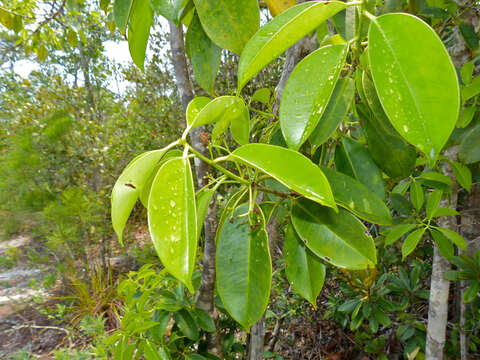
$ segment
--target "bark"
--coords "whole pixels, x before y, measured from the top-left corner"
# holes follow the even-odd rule
[[[448,315],[448,301],[450,282],[444,278],[444,274],[451,269],[449,261],[444,258],[440,253],[436,245],[434,243],[434,250],[429,303],[427,331],[426,352],[425,360],[442,360],[443,356],[446,334]],[[439,217],[438,225],[454,231],[458,231],[457,221],[455,216]],[[457,205],[457,188],[455,183],[449,203],[448,199],[442,199],[439,207],[448,207],[456,209]],[[456,160],[458,152],[458,147],[452,147],[445,152],[445,156],[452,160]],[[443,172],[455,181],[452,168],[447,162],[443,166]]]
[[[217,226],[217,211],[214,196],[208,210],[204,225],[204,257],[202,263],[202,276],[196,302],[197,307],[208,312],[217,324],[218,315],[215,311],[214,304],[215,268],[215,261],[216,249],[214,240]],[[182,26],[177,27],[173,22],[169,22],[170,30],[170,42],[177,87],[182,104],[185,110],[194,96],[189,74],[187,60],[185,54],[185,49]],[[202,141],[201,134],[204,130],[203,126],[190,130],[190,143],[197,150],[206,155],[208,150]],[[200,188],[206,185],[208,181],[206,177],[209,171],[208,165],[195,157],[195,168],[197,176],[198,185]],[[207,350],[217,356],[221,356],[221,349],[220,338],[217,331],[213,334],[207,334]]]

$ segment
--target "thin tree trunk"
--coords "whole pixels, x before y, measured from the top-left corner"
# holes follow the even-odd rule
[[[448,302],[450,282],[444,278],[445,273],[451,269],[450,263],[440,253],[435,243],[434,250],[429,303],[426,348],[426,360],[443,360],[444,349],[448,316]],[[449,203],[447,199],[442,199],[439,207],[448,207],[456,209],[457,205],[457,188],[452,168],[447,162],[443,166],[443,173],[454,180],[454,187]],[[454,231],[458,231],[457,220],[455,216],[439,217],[438,225]],[[458,147],[452,147],[445,152],[445,156],[450,159],[455,161],[458,153]]]
[[[197,307],[208,312],[216,322],[218,317],[215,312],[214,303],[215,269],[215,261],[216,249],[214,240],[217,226],[217,211],[214,197],[209,207],[204,224],[204,253],[201,283],[198,293],[196,303]],[[190,79],[186,57],[182,26],[177,27],[173,22],[169,22],[170,30],[170,41],[172,54],[172,58],[176,79],[177,86],[182,104],[185,110],[194,96]],[[200,188],[207,184],[207,174],[209,170],[208,164],[195,157],[195,166],[198,184]],[[204,130],[203,126],[190,130],[190,137],[191,145],[197,150],[206,155],[207,150],[201,139],[201,134]],[[221,347],[220,338],[217,331],[213,334],[207,334],[207,350],[217,356],[221,356]]]

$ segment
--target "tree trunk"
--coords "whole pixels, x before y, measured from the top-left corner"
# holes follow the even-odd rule
[[[426,360],[442,360],[443,356],[445,341],[448,316],[448,302],[450,282],[444,278],[445,273],[451,269],[450,263],[440,253],[435,243],[434,250],[429,303],[426,348]],[[449,203],[447,199],[442,199],[439,207],[449,207],[455,209],[457,208],[457,188],[452,168],[449,163],[445,163],[442,168],[445,175],[449,176],[454,182],[454,187]],[[440,217],[438,221],[438,225],[457,232],[458,230],[457,220],[455,216],[450,216],[446,217]],[[458,153],[458,147],[454,146],[445,152],[445,156],[450,159],[455,161]]]
[[[215,312],[214,303],[215,269],[215,259],[216,249],[214,240],[217,226],[217,213],[214,196],[209,207],[204,224],[204,253],[201,282],[197,297],[196,303],[197,307],[208,312],[216,322],[218,317]],[[170,30],[170,40],[173,64],[176,78],[176,82],[182,104],[185,110],[194,96],[190,79],[186,57],[182,26],[177,27],[173,22],[169,22]],[[195,167],[199,189],[207,184],[207,174],[209,170],[208,164],[204,163],[199,159],[195,157]],[[190,130],[190,141],[192,146],[203,154],[207,153],[206,146],[202,143],[201,134],[204,130],[203,126]],[[221,356],[221,349],[220,338],[217,331],[213,334],[208,333],[207,338],[208,345],[206,350],[218,356]]]

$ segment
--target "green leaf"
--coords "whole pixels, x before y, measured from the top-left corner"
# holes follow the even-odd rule
[[[258,72],[300,39],[306,35],[312,32],[321,24],[336,13],[348,6],[347,4],[336,1],[328,2],[310,2],[291,7],[260,28],[250,40],[242,53],[239,61],[238,74],[238,92],[240,92],[247,82],[255,76]]]
[[[116,182],[113,188],[111,198],[111,212],[112,224],[115,231],[120,242],[122,242],[122,233],[129,216],[144,187],[154,170],[156,165],[164,155],[168,149],[164,149],[147,152],[138,156],[128,164]]]
[[[461,215],[459,212],[454,209],[448,208],[439,208],[435,210],[433,214],[433,218],[444,216],[454,216]]]
[[[426,215],[428,220],[431,220],[440,203],[443,193],[442,191],[437,189],[438,190],[435,190],[431,193],[430,194],[427,199],[426,210]]]
[[[156,164],[147,180],[142,187],[142,189],[140,192],[140,200],[142,204],[145,208],[148,208],[148,200],[153,181],[159,169],[163,163],[170,159],[174,157],[182,157],[183,153],[177,149],[173,149],[164,154],[160,161]]]
[[[187,125],[191,125],[194,121],[197,116],[200,112],[206,105],[212,101],[210,98],[201,96],[200,97],[196,97],[190,101],[190,102],[187,107],[186,113],[186,117]]]
[[[218,222],[218,229],[222,228],[224,223],[228,220],[229,221],[233,219],[233,214],[236,208],[243,202],[244,198],[248,191],[249,188],[243,187],[232,195],[228,200],[225,206]],[[218,241],[218,237],[221,233],[217,230],[215,240],[216,244]]]
[[[335,200],[337,204],[348,210],[357,216],[365,220],[376,224],[387,225],[391,224],[392,220],[389,210],[383,201],[372,191],[366,186],[349,176],[325,167],[321,167],[322,170],[330,184]]]
[[[473,61],[470,61],[462,65],[460,71],[462,82],[466,85],[470,84],[472,80],[474,69],[475,66]]]
[[[391,230],[387,235],[385,239],[385,246],[392,244],[402,237],[404,235],[412,230],[416,228],[417,224],[401,224],[396,226],[391,229]]]
[[[206,189],[198,193],[196,198],[197,210],[197,236],[199,237],[202,231],[203,226],[206,215],[211,201],[216,191],[216,188],[209,188],[211,189]]]
[[[410,198],[412,203],[417,210],[419,210],[422,208],[424,201],[424,194],[422,186],[416,181],[413,181],[410,187]]]
[[[460,144],[459,151],[459,157],[461,161],[467,164],[471,164],[480,161],[480,124],[472,128],[463,139]]]
[[[426,229],[425,228],[421,228],[414,231],[408,235],[404,242],[402,246],[402,260],[403,260],[416,248],[424,233]]]
[[[323,207],[314,202],[304,199],[299,199],[294,202],[292,213],[292,221],[296,231],[299,236],[306,245],[313,253],[336,266],[353,270],[364,269],[368,267],[373,267],[376,263],[376,252],[374,242],[372,238],[363,224],[351,214],[341,209],[336,213],[327,207]]]
[[[461,93],[462,102],[465,103],[470,99],[480,94],[480,76],[477,76],[467,85],[462,88]]]
[[[390,200],[392,208],[397,211],[401,214],[409,216],[410,215],[411,215],[414,210],[413,206],[409,200],[408,200],[403,196],[397,193],[392,192],[390,195]]]
[[[152,7],[154,11],[169,20],[173,22],[178,26],[179,25],[179,21],[181,9],[187,5],[188,0],[149,0]]]
[[[460,128],[464,128],[468,126],[471,122],[472,121],[477,110],[477,106],[476,105],[472,105],[472,106],[465,107],[462,111],[460,116],[458,119],[456,126]]]
[[[445,175],[432,171],[427,171],[429,172],[424,172],[417,177],[418,178],[423,179],[430,180],[443,183],[447,185],[452,185],[454,184],[453,180],[449,177]]]
[[[250,102],[257,101],[261,102],[262,104],[266,105],[270,104],[271,98],[271,92],[269,88],[262,88],[255,91],[255,92],[250,99]]]
[[[287,144],[291,148],[298,150],[315,129],[327,106],[334,89],[345,60],[347,52],[347,45],[334,45],[320,48],[309,55],[297,64],[287,81],[281,99],[279,115],[281,128]]]
[[[294,290],[313,305],[315,309],[317,307],[316,300],[323,286],[326,271],[325,266],[318,257],[313,254],[305,245],[297,235],[291,223],[287,228],[285,235],[284,253],[286,264],[286,275],[289,282]]]
[[[234,118],[239,117],[244,118],[244,112],[245,104],[241,98],[234,96],[221,96],[205,104],[198,113],[198,114],[193,121],[192,127],[196,127],[208,124],[219,122],[224,119],[230,123]],[[200,106],[202,104],[199,100]]]
[[[216,330],[215,322],[213,320],[207,312],[199,308],[194,309],[194,311],[196,318],[197,322],[199,326],[199,327],[208,332],[215,332]]]
[[[245,45],[251,37],[258,30],[260,23],[259,7],[257,0],[237,0],[233,1],[227,0],[194,0],[196,10],[199,16],[204,29],[210,38],[221,48],[228,49],[240,55]]]
[[[374,86],[373,82],[367,72],[363,72],[362,77],[362,83],[363,91],[368,108],[361,104],[356,105],[357,112],[362,122],[362,127],[365,132],[369,150],[375,163],[389,176],[393,178],[404,178],[410,175],[413,171],[415,167],[416,152],[414,148],[405,141],[392,126],[381,104]]]
[[[479,40],[475,31],[475,29],[471,24],[467,23],[461,23],[459,26],[460,32],[465,41],[469,48],[473,51],[477,50],[479,46]]]
[[[170,360],[170,357],[166,349],[162,347],[159,350],[158,347],[148,340],[145,340],[146,343],[144,349],[144,355],[146,360]]]
[[[166,270],[187,286],[190,292],[194,292],[191,278],[194,269],[197,246],[197,226],[195,196],[192,173],[188,159],[182,158],[173,158],[162,165],[153,182],[148,203],[148,222],[150,232],[155,249]]]
[[[248,205],[242,205],[234,211],[231,221],[225,221],[219,231],[217,242],[216,268],[217,274],[217,290],[225,307],[231,316],[247,330],[261,318],[267,306],[270,292],[272,267],[264,221],[254,213],[245,216],[248,211]]]
[[[366,186],[375,193],[383,200],[386,198],[384,185],[381,173],[380,171],[374,162],[368,150],[355,140],[349,137],[343,137],[341,144],[338,145],[335,151],[335,166],[337,170],[356,179]]]
[[[248,144],[249,140],[250,128],[250,115],[247,107],[246,107],[243,102],[241,106],[236,108],[234,115],[231,120],[230,131],[232,137],[238,144],[243,145]]]
[[[114,0],[113,12],[114,20],[118,28],[122,34],[125,34],[131,10],[134,0]]]
[[[329,183],[322,171],[306,157],[295,151],[274,145],[262,144],[247,144],[236,149],[231,155],[231,159],[239,161],[260,170],[269,175],[294,191],[306,197],[323,205],[337,209]]]
[[[421,20],[409,14],[385,14],[370,23],[368,42],[368,54],[374,82],[381,102],[392,124],[402,137],[425,153],[433,165],[454,128],[458,117],[460,105],[458,81],[455,68],[442,42],[433,29]]]
[[[480,283],[479,281],[475,281],[465,290],[462,298],[464,303],[468,303],[471,302],[476,299],[480,290]]]
[[[144,72],[144,63],[147,45],[151,27],[153,20],[153,12],[148,0],[135,0],[131,9],[130,17],[128,25],[128,43],[130,52],[132,59],[139,69],[140,68]]]
[[[444,236],[454,243],[457,247],[463,250],[466,250],[466,243],[464,239],[461,235],[454,231],[447,228],[439,227],[435,227],[435,229],[439,231]]]
[[[182,309],[173,313],[173,318],[183,334],[188,338],[193,341],[198,340],[199,336],[198,326],[195,320],[189,312],[185,309]]]
[[[466,166],[460,163],[453,161],[449,161],[452,166],[455,177],[460,185],[468,191],[466,192],[470,192],[472,183],[472,174],[469,168]],[[480,136],[479,139],[480,141]]]
[[[188,44],[189,50],[189,54],[192,64],[193,72],[195,79],[199,85],[209,93],[214,95],[214,87],[215,79],[219,69],[221,60],[221,48],[211,41],[204,31],[197,15],[195,14],[188,28],[186,36],[186,44]]]
[[[353,80],[349,78],[343,78],[338,80],[327,106],[315,129],[310,136],[310,141],[314,150],[315,150],[332,136],[332,135],[347,115],[351,105],[355,92],[355,84]]]
[[[373,311],[375,319],[381,324],[386,327],[388,327],[391,325],[391,321],[387,314],[378,308],[376,306]]]
[[[447,238],[440,232],[432,228],[429,231],[439,250],[441,254],[445,259],[449,259],[453,258],[454,254],[454,248],[451,241]]]

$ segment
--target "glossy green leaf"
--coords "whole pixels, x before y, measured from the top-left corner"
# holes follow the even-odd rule
[[[375,193],[383,200],[386,198],[384,185],[381,173],[367,149],[355,140],[349,137],[343,137],[341,144],[339,144],[335,150],[335,166],[337,170],[356,179],[366,186]]]
[[[168,149],[162,149],[144,153],[134,159],[124,170],[116,182],[113,188],[111,198],[111,212],[112,224],[115,231],[120,242],[122,242],[122,233],[129,216],[145,185],[155,169],[156,165],[164,155]]]
[[[472,80],[474,71],[475,65],[473,61],[469,61],[462,65],[460,71],[462,82],[466,85],[470,84]]]
[[[403,260],[416,248],[424,233],[426,229],[425,228],[421,228],[414,231],[408,235],[404,242],[402,246],[402,260]]]
[[[475,127],[471,129],[463,139],[460,144],[459,151],[459,157],[461,161],[467,164],[471,164],[480,161],[480,125],[476,125]]]
[[[374,82],[381,102],[392,124],[402,137],[425,153],[433,165],[454,128],[458,117],[460,105],[458,79],[449,55],[436,32],[420,19],[408,14],[385,14],[370,23],[368,43],[368,54]]]
[[[345,60],[347,49],[347,45],[334,45],[323,47],[315,51],[303,59],[294,69],[287,81],[282,96],[279,114],[281,129],[287,144],[291,148],[298,150],[315,129],[327,106],[334,89]]]
[[[480,76],[476,76],[476,77],[472,79],[470,83],[462,88],[461,93],[462,102],[465,103],[470,99],[480,94]]]
[[[294,202],[292,213],[292,221],[296,231],[299,236],[313,253],[336,266],[353,270],[364,269],[368,267],[373,267],[376,262],[376,251],[374,241],[363,224],[351,214],[344,210],[340,209],[338,213],[328,208],[306,199],[300,199]]]
[[[359,103],[356,108],[362,122],[362,127],[365,132],[369,150],[375,163],[389,176],[393,178],[404,178],[410,176],[415,167],[416,153],[415,148],[408,144],[393,127],[384,111],[379,99],[372,80],[366,72],[362,73],[362,83],[363,93],[369,108],[365,108]]]
[[[444,236],[454,243],[457,247],[465,251],[466,249],[466,242],[462,236],[456,232],[447,228],[439,227],[435,227],[435,230],[439,231]]]
[[[442,196],[443,192],[442,191],[437,189],[438,190],[435,190],[431,193],[430,194],[427,199],[426,210],[426,215],[429,220],[433,218],[433,216],[437,209],[440,203]]]
[[[194,293],[191,278],[194,269],[197,246],[197,226],[195,196],[192,173],[189,161],[183,158],[173,158],[162,165],[153,182],[148,203],[148,219],[149,229],[155,249],[166,270],[187,286],[190,292]]]
[[[257,0],[194,0],[196,10],[199,16],[204,29],[210,38],[221,48],[228,49],[239,55],[252,35],[258,30],[260,23],[259,7]]]
[[[134,0],[114,0],[113,12],[114,20],[118,28],[122,34],[125,34],[131,9],[133,4]]]
[[[231,316],[247,330],[262,317],[268,303],[270,291],[272,266],[269,251],[268,239],[263,220],[254,213],[247,216],[248,205],[242,205],[234,211],[230,221],[225,221],[219,231],[217,242],[216,271],[217,290],[225,307]]]
[[[181,9],[187,4],[188,0],[149,0],[154,11],[169,20],[173,22],[178,26]]]
[[[193,341],[198,340],[199,336],[198,326],[195,320],[189,312],[185,309],[182,309],[173,313],[173,317],[181,332],[188,338]]]
[[[459,118],[458,118],[456,126],[460,128],[464,128],[468,126],[472,121],[478,109],[476,105],[472,105],[464,108],[463,109]]]
[[[330,138],[335,131],[344,119],[350,108],[355,92],[355,85],[353,80],[349,78],[344,78],[339,80],[338,80],[327,106],[315,129],[311,134],[310,139],[313,149],[317,149],[321,145]]]
[[[131,57],[135,64],[143,71],[147,45],[151,27],[153,20],[153,12],[148,0],[135,0],[132,5],[128,27],[128,43]]]
[[[243,120],[245,115],[244,111],[245,105],[241,98],[233,96],[221,96],[206,104],[198,113],[193,122],[193,127],[219,122],[223,119],[230,123],[235,118],[240,116]]]
[[[159,169],[163,163],[170,159],[174,157],[182,157],[183,153],[179,149],[174,149],[165,153],[162,157],[160,161],[156,164],[147,180],[142,187],[142,189],[140,192],[140,200],[142,204],[145,208],[148,208],[148,200],[153,181]]]
[[[210,98],[201,96],[200,97],[196,97],[190,101],[190,102],[187,107],[186,113],[186,117],[187,125],[191,125],[194,121],[197,116],[200,112],[206,105],[212,101]]]
[[[410,187],[410,198],[412,203],[417,210],[419,210],[422,208],[424,201],[424,194],[422,186],[417,182],[413,181]]]
[[[271,90],[268,88],[262,88],[255,91],[255,92],[250,99],[251,102],[256,101],[258,101],[265,105],[269,104],[271,100]]]
[[[410,201],[403,196],[397,193],[391,193],[390,196],[390,200],[392,208],[401,214],[409,216],[413,214],[414,208]]]
[[[260,28],[250,40],[242,53],[239,61],[238,74],[238,92],[242,89],[248,81],[254,77],[259,71],[303,37],[312,32],[321,24],[338,12],[349,5],[336,1],[311,3],[310,2],[291,7]]]
[[[385,239],[385,246],[391,245],[407,233],[416,228],[417,224],[401,224],[396,226],[391,229],[391,230],[387,235]]]
[[[214,87],[215,79],[219,69],[221,60],[221,48],[211,41],[204,31],[197,15],[195,14],[192,19],[186,35],[186,44],[188,44],[189,50],[189,55],[192,65],[194,77],[197,83],[210,94],[214,94]]]
[[[239,190],[232,195],[228,200],[226,204],[223,209],[222,213],[218,222],[217,228],[220,229],[222,228],[224,223],[228,220],[229,221],[233,219],[233,214],[236,208],[241,204],[242,204],[248,192],[248,188],[244,187]],[[216,244],[218,241],[218,237],[221,232],[217,231],[215,240]]]
[[[372,191],[366,186],[349,176],[325,167],[321,167],[322,170],[330,184],[335,200],[337,204],[348,210],[357,216],[365,220],[376,224],[387,225],[391,224],[392,220],[389,210],[383,201]]]
[[[248,108],[242,103],[235,111],[235,116],[232,116],[231,121],[230,128],[230,132],[233,138],[238,144],[243,145],[247,144],[249,142],[250,128],[250,116]]]
[[[288,225],[285,235],[284,253],[286,264],[286,275],[289,282],[294,290],[313,305],[315,308],[317,307],[316,300],[323,286],[326,272],[325,267],[321,260],[308,249],[296,233],[292,225]]]
[[[289,188],[306,197],[323,205],[336,209],[334,198],[328,181],[319,167],[314,164],[307,158],[298,152],[278,146],[257,143],[255,144],[247,144],[236,149],[231,155],[232,160],[237,160],[258,169],[271,176]]]

